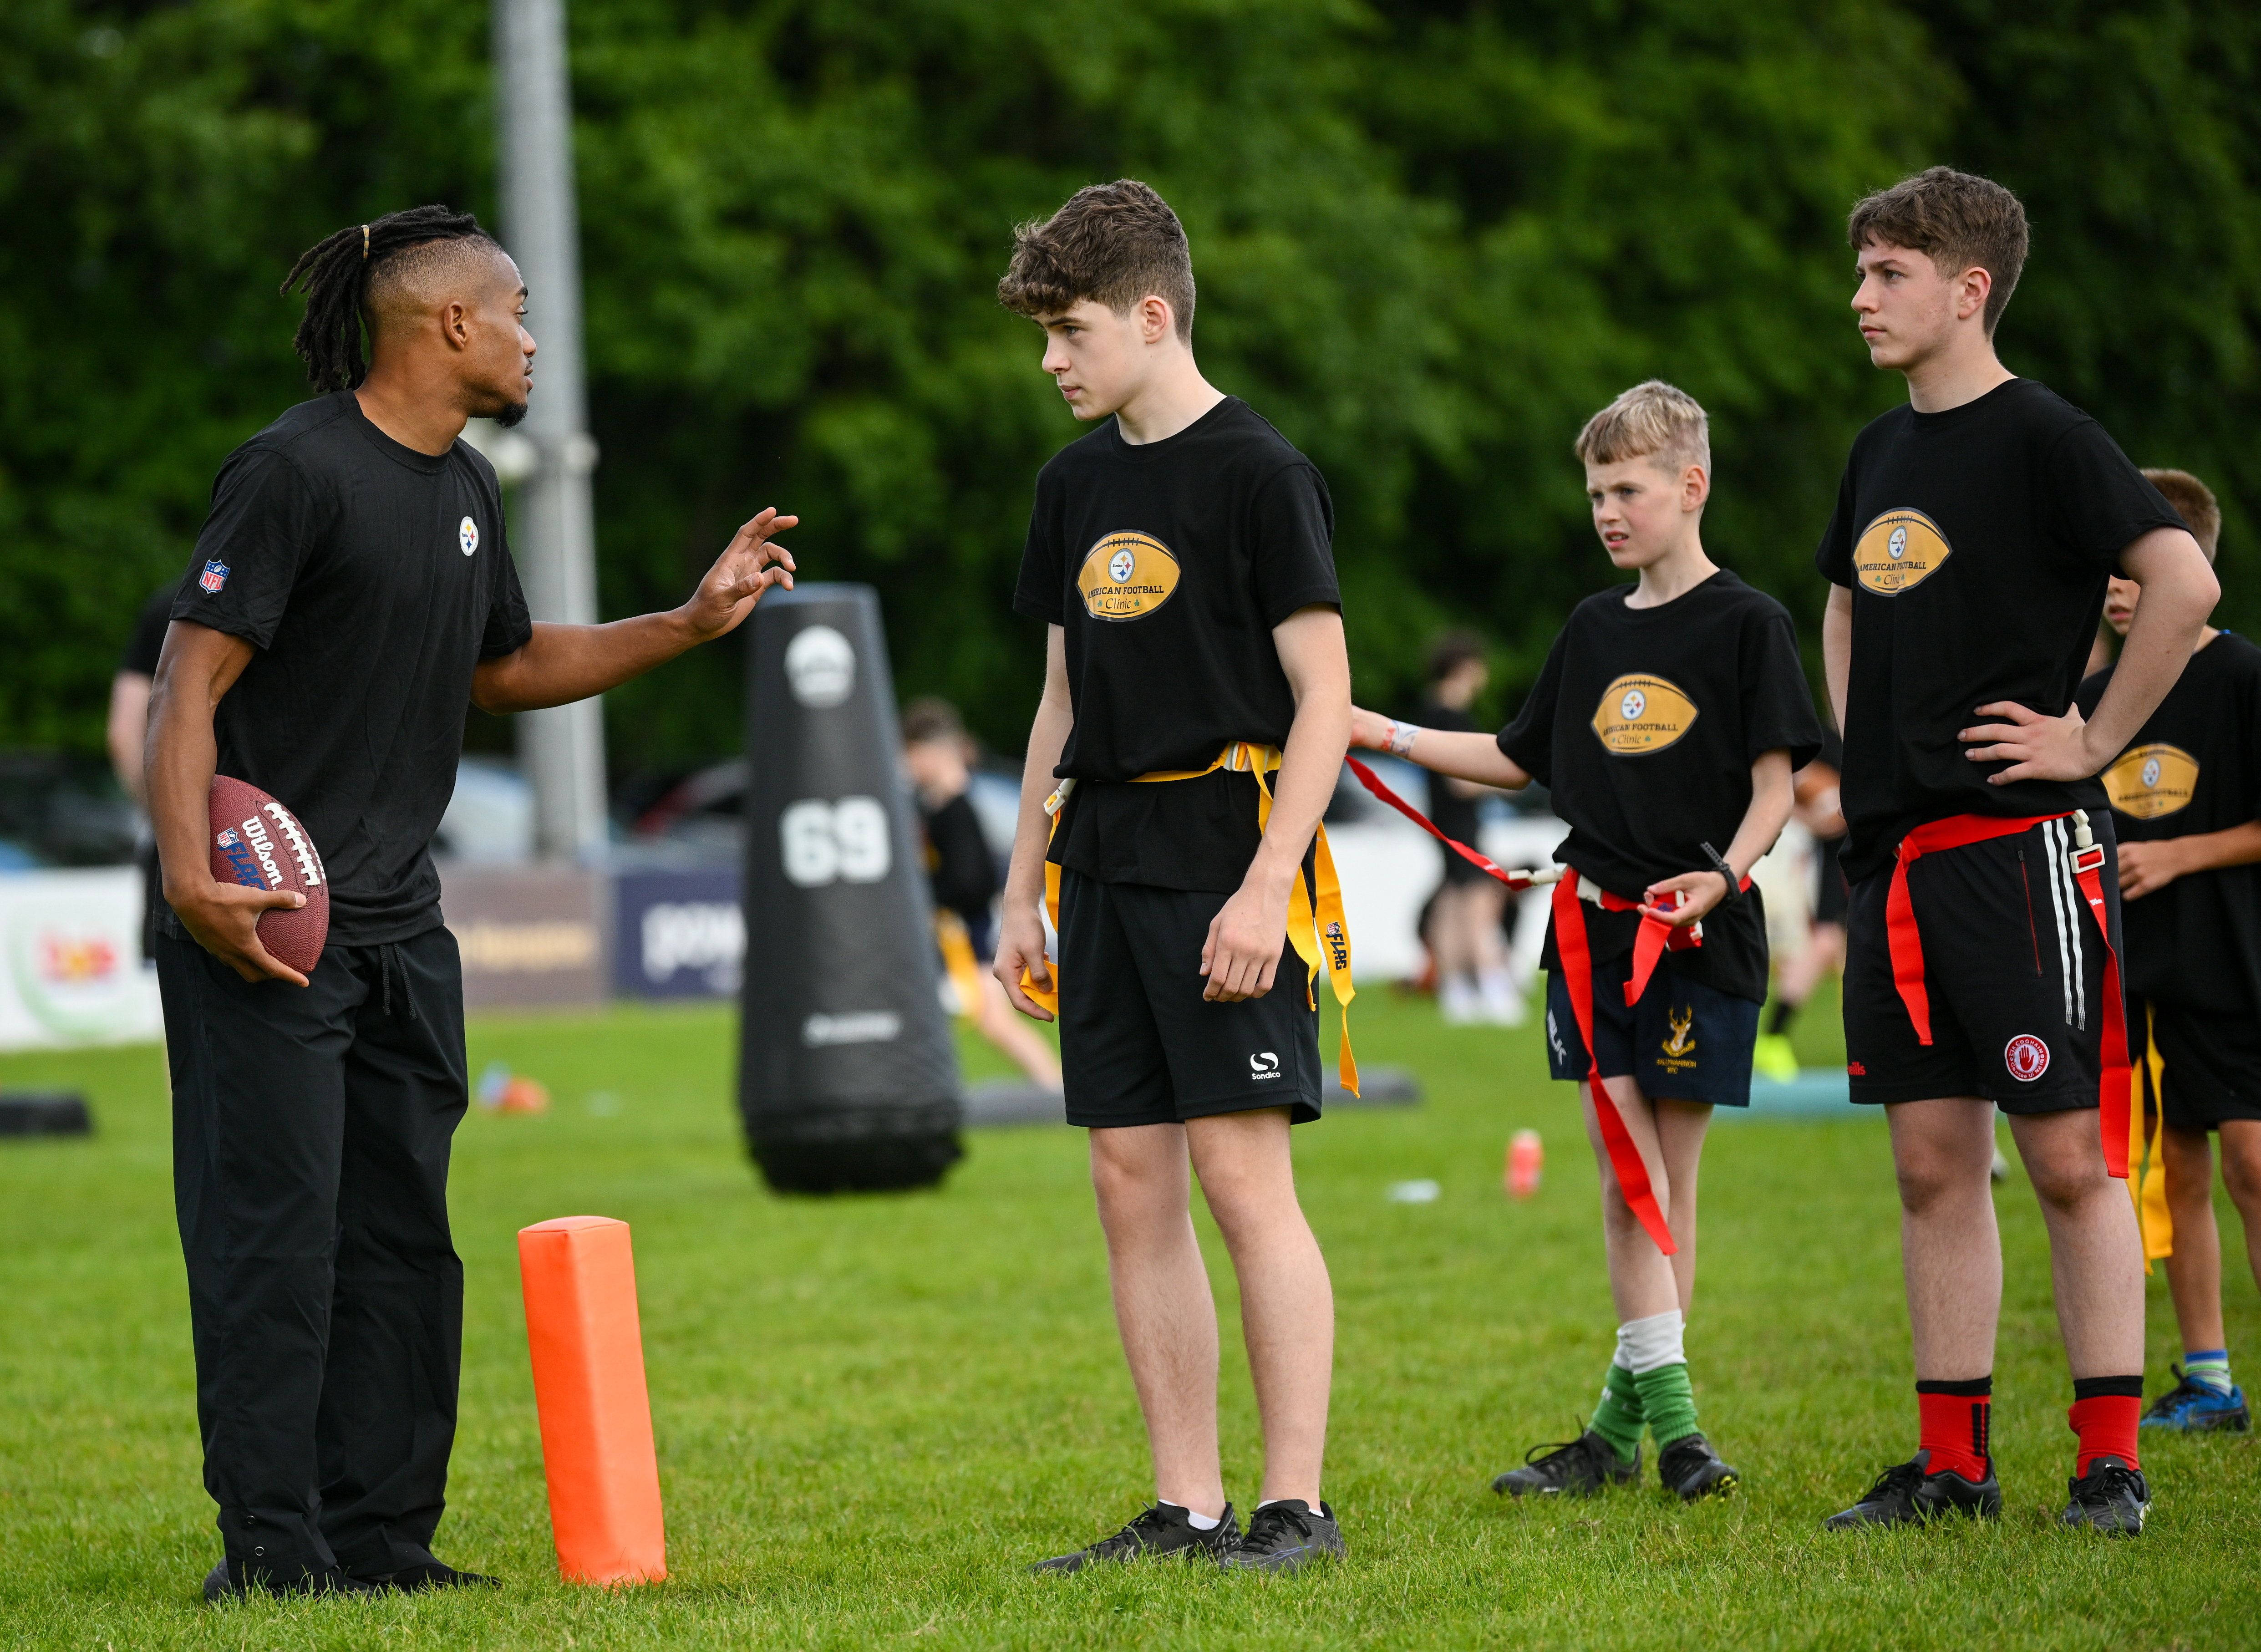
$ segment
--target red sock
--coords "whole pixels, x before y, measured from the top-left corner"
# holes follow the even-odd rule
[[[1926,1381],[1917,1383],[1921,1448],[1929,1454],[1926,1469],[1928,1474],[1953,1472],[1974,1483],[1984,1480],[1989,1470],[1992,1376],[1951,1383]]]
[[[2115,1456],[2131,1469],[2141,1469],[2136,1447],[2142,1402],[2142,1376],[2138,1376],[2075,1379],[2075,1399],[2068,1411],[2068,1422],[2078,1438],[2076,1477],[2086,1476],[2098,1457]]]

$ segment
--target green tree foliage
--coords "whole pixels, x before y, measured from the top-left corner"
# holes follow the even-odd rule
[[[1712,409],[1719,482],[1707,535],[1717,556],[1791,603],[1812,639],[1821,594],[1809,561],[1850,435],[1901,391],[1867,366],[1850,324],[1843,212],[1862,191],[1937,160],[1987,170],[2025,195],[2035,222],[2034,263],[2003,327],[2005,358],[2098,413],[2138,460],[2197,469],[2226,496],[2228,617],[2261,621],[2261,554],[2248,549],[2261,469],[2243,434],[2256,414],[2257,16],[2227,3],[1948,0],[1590,0],[1541,8],[1479,0],[574,0],[571,11],[604,607],[614,614],[677,601],[738,519],[767,502],[802,514],[793,547],[812,577],[871,580],[884,592],[901,686],[953,696],[997,745],[1016,750],[1036,687],[1041,643],[1008,605],[1034,470],[1077,430],[1037,368],[1038,335],[993,302],[1011,226],[1095,178],[1146,176],[1180,208],[1195,243],[1202,363],[1313,456],[1330,477],[1360,694],[1387,705],[1409,692],[1425,639],[1445,623],[1475,623],[1500,644],[1504,708],[1572,601],[1613,578],[1592,541],[1568,442],[1591,408],[1640,377],[1671,377]],[[297,250],[337,225],[426,199],[494,210],[485,11],[429,0],[183,0],[161,6],[18,0],[0,18],[0,744],[97,744],[104,685],[135,603],[183,564],[224,453],[303,392],[276,283]],[[692,764],[736,745],[739,653],[720,646],[611,697],[616,771]]]

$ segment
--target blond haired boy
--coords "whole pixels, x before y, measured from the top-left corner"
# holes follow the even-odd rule
[[[1353,744],[1394,752],[1438,773],[1512,790],[1540,780],[1571,830],[1555,857],[1565,865],[1543,962],[1550,972],[1547,1024],[1552,1075],[1583,1081],[1588,1132],[1600,1166],[1605,1250],[1619,1327],[1617,1350],[1590,1426],[1575,1442],[1540,1451],[1492,1482],[1501,1495],[1589,1495],[1638,1478],[1643,1432],[1654,1433],[1662,1484],[1686,1501],[1730,1490],[1739,1477],[1699,1431],[1683,1340],[1694,1285],[1697,1172],[1713,1106],[1748,1106],[1752,1052],[1769,974],[1763,910],[1747,877],[1790,815],[1792,772],[1819,751],[1822,738],[1787,611],[1708,559],[1699,531],[1712,479],[1706,416],[1692,397],[1652,380],[1628,390],[1591,419],[1577,438],[1596,530],[1613,565],[1639,578],[1588,598],[1570,614],[1519,715],[1497,736],[1413,728],[1355,709]]]

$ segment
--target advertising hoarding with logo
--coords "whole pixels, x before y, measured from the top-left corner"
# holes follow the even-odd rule
[[[614,880],[614,990],[622,997],[732,999],[740,988],[745,946],[740,873],[735,866],[692,870],[623,873]]]
[[[466,1009],[473,1010],[492,1007],[595,1004],[609,996],[605,939],[609,894],[600,875],[577,868],[484,866],[442,862],[441,867],[443,917],[461,946]]]
[[[150,1041],[162,1036],[162,1018],[154,973],[142,963],[140,944],[143,881],[135,867],[106,868],[0,874],[0,1050]]]

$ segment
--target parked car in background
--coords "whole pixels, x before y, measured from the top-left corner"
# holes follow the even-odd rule
[[[133,861],[139,817],[101,758],[57,753],[0,752],[0,872],[51,867],[122,865]]]

